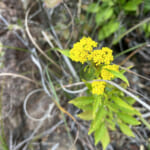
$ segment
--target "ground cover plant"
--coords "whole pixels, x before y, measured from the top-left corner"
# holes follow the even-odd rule
[[[87,62],[88,64],[85,69],[85,72],[92,72],[91,76],[93,80],[100,80],[98,81],[94,81],[90,84],[85,82],[88,88],[91,92],[89,96],[78,97],[69,102],[81,109],[83,112],[77,115],[82,119],[92,120],[92,122],[88,133],[90,134],[94,131],[95,143],[96,146],[100,140],[105,150],[110,141],[109,135],[108,128],[115,130],[116,123],[118,124],[122,132],[127,135],[134,137],[134,135],[131,130],[129,126],[132,125],[138,125],[141,123],[135,119],[133,115],[141,115],[140,112],[133,108],[132,105],[136,101],[130,97],[125,96],[124,93],[117,89],[111,85],[108,85],[109,82],[105,82],[105,80],[111,80],[118,77],[119,78],[126,82],[127,85],[129,85],[128,81],[123,74],[124,70],[119,70],[119,66],[111,63],[113,61],[113,57],[112,50],[107,47],[103,47],[100,49],[93,50],[94,47],[97,47],[97,43],[90,38],[83,37],[79,42],[75,43],[73,47],[70,51],[70,58],[75,61],[83,63]]]

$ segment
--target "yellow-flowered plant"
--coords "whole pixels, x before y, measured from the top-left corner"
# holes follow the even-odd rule
[[[110,48],[106,47],[104,47],[101,49],[94,49],[96,50],[92,49],[97,46],[97,43],[94,41],[89,37],[83,37],[80,41],[80,42],[75,43],[70,51],[70,58],[74,61],[84,63],[88,62],[92,62],[95,66],[102,66],[102,70],[100,76],[99,74],[100,78],[98,79],[109,80],[110,80],[114,78],[114,75],[105,69],[110,69],[116,71],[120,70],[118,65],[110,65],[110,64],[113,60],[114,59],[112,53],[113,52]],[[92,84],[92,93],[94,94],[101,95],[105,92],[104,91],[106,84],[104,81],[94,81]]]
[[[94,132],[95,144],[96,146],[100,142],[102,143],[103,149],[107,149],[106,148],[110,141],[109,133],[108,130],[116,130],[116,124],[119,125],[121,131],[126,135],[134,137],[133,133],[129,126],[139,125],[141,123],[133,117],[140,114],[137,110],[132,107],[135,101],[130,97],[126,96],[122,91],[120,91],[115,87],[107,83],[108,80],[113,80],[118,78],[122,79],[125,83],[124,87],[127,87],[128,81],[123,74],[125,71],[119,69],[119,65],[111,64],[114,59],[113,55],[113,51],[107,47],[103,47],[100,49],[96,49],[98,43],[94,41],[89,37],[83,37],[80,41],[74,44],[72,49],[69,52],[69,56],[73,61],[82,63],[85,67],[84,71],[86,75],[88,74],[90,75],[89,79],[83,80],[88,88],[88,96],[77,97],[69,102],[73,104],[82,110],[83,112],[78,115],[81,119],[88,120],[92,120],[89,130],[88,135]]]

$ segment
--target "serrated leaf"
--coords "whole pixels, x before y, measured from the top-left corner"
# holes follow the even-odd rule
[[[124,134],[128,136],[135,137],[132,131],[126,124],[122,123],[118,123],[121,130]]]
[[[100,128],[96,130],[94,135],[95,141],[95,145],[96,145],[101,141],[103,148],[105,150],[108,145],[110,141],[109,134],[106,126],[104,122],[100,127]]]
[[[108,127],[113,131],[117,130],[116,129],[115,126],[116,126],[115,122],[109,119],[107,120],[108,124]]]
[[[80,119],[87,120],[92,120],[93,119],[92,110],[90,111],[85,111],[77,115]]]
[[[105,125],[104,134],[104,138],[102,138],[101,142],[104,150],[106,149],[110,141],[110,139],[108,131]]]
[[[95,141],[95,145],[97,145],[104,136],[105,129],[105,125],[106,124],[102,123],[99,128],[95,131],[94,135]]]
[[[117,104],[112,103],[109,107],[111,107],[109,108],[113,110],[112,111],[116,112],[120,111],[118,112],[126,113],[130,115],[136,115],[140,116],[141,115],[140,112],[135,109],[132,110],[121,106]]]
[[[117,122],[113,119],[115,119],[114,116],[114,110],[113,112],[110,108],[110,102],[108,108],[109,108],[108,111],[108,116],[106,122],[107,120],[107,128],[108,126],[111,130],[115,131],[116,127],[115,129],[116,123]]]
[[[129,83],[126,77],[121,73],[113,70],[108,69],[104,69],[106,70],[113,74],[114,76],[119,78],[125,82],[127,83],[128,86],[129,84]]]
[[[115,96],[112,96],[111,98],[116,104],[129,110],[132,110],[133,112],[134,108],[128,104],[120,98]]]
[[[140,123],[140,122],[130,115],[123,113],[119,113],[118,116],[122,121],[130,125],[139,125]]]
[[[105,117],[107,113],[103,105],[99,108],[99,109],[94,120],[92,121],[88,134],[90,134],[98,128],[101,124],[105,118]]]
[[[101,96],[96,96],[95,100],[94,98],[93,107],[93,118],[95,118],[96,114],[97,111],[99,106],[101,103]]]
[[[94,3],[90,4],[87,10],[87,12],[93,13],[97,13],[98,12],[100,8],[98,4],[97,3]]]

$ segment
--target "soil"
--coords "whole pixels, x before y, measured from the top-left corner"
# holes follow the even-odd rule
[[[4,52],[4,56],[0,59],[2,59],[3,66],[0,70],[0,74],[7,73],[11,73],[11,75],[6,75],[0,76],[0,89],[1,97],[0,101],[2,105],[2,117],[5,135],[7,144],[9,144],[10,136],[12,135],[13,139],[12,141],[17,144],[24,140],[32,134],[35,129],[39,124],[39,122],[33,121],[25,115],[23,107],[24,101],[27,95],[32,91],[36,89],[41,87],[40,80],[40,75],[38,69],[33,62],[31,58],[27,47],[17,38],[16,33],[26,41],[29,43],[29,47],[33,47],[32,43],[26,35],[24,28],[25,27],[14,30],[9,29],[4,22],[0,18],[0,41],[3,45],[11,47],[9,48],[0,48],[0,52]],[[71,146],[70,140],[66,131],[65,126],[61,124],[50,134],[38,139],[34,144],[33,150],[53,150],[57,149],[62,150],[68,150]],[[13,0],[2,0],[0,3],[0,13],[10,25],[11,24],[17,25],[21,18],[22,23],[24,23],[25,12],[24,7],[21,1]],[[43,92],[38,92],[30,97],[27,105],[27,109],[30,115],[38,119],[42,117],[45,113],[48,108],[49,104],[52,104],[52,101],[48,95]],[[126,150],[128,149],[133,150],[137,150],[141,147],[147,145],[142,141],[137,144],[137,143],[126,138],[119,133],[111,133],[112,145],[115,150]],[[148,78],[150,77],[150,62],[147,58],[150,55],[149,51],[145,57],[145,53],[138,53],[137,59],[136,57],[126,63],[127,66],[134,65],[133,71],[134,71]],[[146,97],[150,97],[150,81],[147,81],[133,74],[127,74],[132,88],[137,91],[141,93]],[[36,135],[38,135],[43,132],[54,127],[57,122],[61,119],[60,113],[57,108],[54,107],[51,114],[53,117],[45,120]],[[92,149],[88,144],[88,140],[92,142],[91,138],[84,137],[88,134],[83,132],[88,128],[80,129],[81,132],[79,140],[76,145],[72,147],[72,150],[83,150]],[[41,29],[38,25],[32,26],[31,27],[32,32],[38,42],[42,41],[42,39],[39,32]],[[36,18],[39,24],[42,23],[43,27],[48,25],[43,21],[43,14],[41,14],[40,17]],[[70,112],[76,111],[75,107],[65,105]],[[33,81],[29,81],[21,77],[16,77],[15,74],[25,76]],[[76,127],[72,128],[72,136],[75,137],[76,133]],[[64,40],[69,37],[67,29],[64,33],[66,33],[66,37],[64,37],[60,40]],[[71,119],[67,118],[68,124],[73,126]],[[45,46],[45,42],[41,43],[42,48],[48,48]],[[27,49],[26,51],[21,51],[14,48]],[[148,142],[148,138],[145,137],[145,141]],[[83,123],[87,128],[87,125],[84,121]],[[138,133],[143,135],[142,131]],[[60,34],[60,30],[56,33]],[[74,38],[78,37],[74,34]],[[58,11],[62,12],[57,7]],[[23,146],[19,149],[22,150]],[[146,119],[149,121],[150,118]],[[122,58],[120,58],[121,63]],[[58,58],[59,56],[55,57]]]

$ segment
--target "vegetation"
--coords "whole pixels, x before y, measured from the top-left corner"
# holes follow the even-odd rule
[[[148,102],[150,78],[149,77],[149,59],[150,54],[149,50],[150,42],[150,0],[90,0],[84,1],[80,0],[76,1],[54,0],[20,1],[17,5],[9,0],[0,2],[4,14],[0,14],[0,25],[2,25],[2,32],[0,32],[0,71],[0,76],[4,82],[0,86],[1,91],[0,108],[0,149],[6,150],[10,149],[14,150],[29,149],[33,150],[42,149],[45,145],[50,149],[69,149],[73,148],[77,149],[79,145],[86,150],[107,150],[110,145],[114,149],[135,149],[132,144],[138,148],[142,145],[149,150],[149,136],[150,125],[148,120],[150,107]],[[116,133],[119,135],[122,145],[118,145]],[[8,112],[8,108],[13,110]],[[56,139],[52,138],[57,135]],[[11,135],[7,135],[10,131]],[[62,141],[66,139],[67,142]]]

